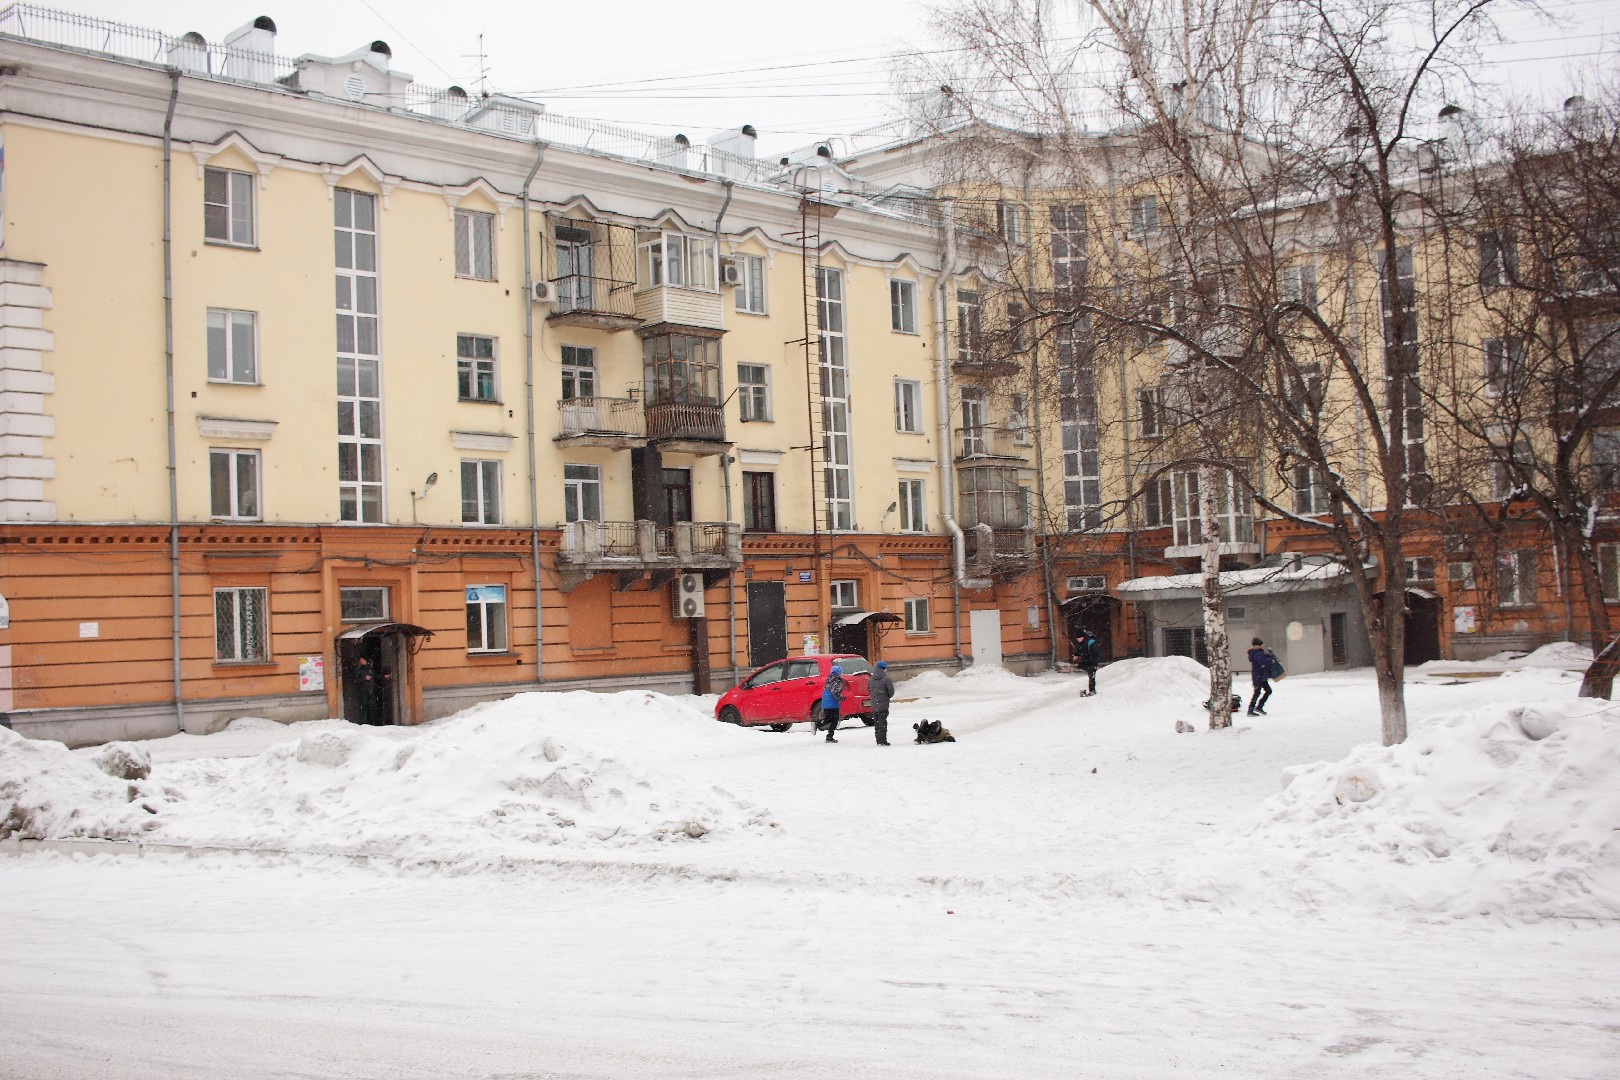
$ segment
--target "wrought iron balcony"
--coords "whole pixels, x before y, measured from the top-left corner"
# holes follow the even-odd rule
[[[972,572],[980,574],[1016,574],[1028,568],[1033,561],[1034,551],[1034,532],[1028,528],[996,528],[985,522],[971,527],[964,526],[965,555]]]
[[[956,428],[956,460],[997,459],[1027,461],[1032,453],[1030,429],[1026,426],[1002,426],[979,425]]]
[[[640,402],[634,398],[579,397],[559,401],[560,426],[556,441],[576,446],[596,446],[620,449],[645,446],[647,442],[645,420]]]
[[[665,452],[681,452],[699,455],[713,455],[723,453],[727,448],[723,406],[717,403],[671,402],[648,402],[644,407],[646,434],[650,441],[658,444]]]
[[[563,527],[558,555],[562,591],[567,592],[599,571],[619,573],[621,586],[661,571],[667,576],[685,570],[732,570],[742,564],[741,525],[733,522],[679,522],[666,527],[649,520],[605,522],[580,520]]]
[[[640,326],[643,320],[637,315],[634,282],[596,274],[573,273],[561,275],[553,281],[558,295],[553,311],[548,315],[548,321],[555,325],[576,326],[611,331],[621,331]]]

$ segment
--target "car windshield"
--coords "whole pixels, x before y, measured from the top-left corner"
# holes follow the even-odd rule
[[[865,658],[858,656],[842,657],[837,661],[845,675],[869,674],[873,669],[871,665]]]

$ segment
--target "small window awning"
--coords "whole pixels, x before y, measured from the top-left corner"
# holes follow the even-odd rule
[[[1433,600],[1439,599],[1438,594],[1429,590],[1417,587],[1407,586],[1405,590],[1406,593],[1417,596],[1424,599]]]
[[[869,620],[879,623],[898,623],[903,621],[902,617],[888,612],[880,611],[875,612],[859,611],[841,616],[834,620],[834,625],[841,626],[856,625]]]
[[[417,625],[399,622],[383,622],[358,626],[339,635],[338,641],[357,640],[369,637],[396,634],[409,638],[430,638],[434,632]]]

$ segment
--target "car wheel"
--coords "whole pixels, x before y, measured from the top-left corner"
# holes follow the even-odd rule
[[[774,723],[769,725],[771,731],[779,733],[789,731],[792,725],[789,723]]]
[[[812,705],[808,719],[815,731],[819,731],[823,729],[824,717],[824,712],[818,702],[817,704]]]
[[[720,712],[718,718],[720,721],[730,724],[740,725],[741,721],[740,713],[734,706],[726,706]]]

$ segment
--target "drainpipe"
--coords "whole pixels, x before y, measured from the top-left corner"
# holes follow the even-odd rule
[[[535,160],[524,182],[521,195],[524,267],[524,289],[523,304],[525,315],[524,350],[526,423],[527,427],[527,473],[535,613],[536,652],[535,663],[536,683],[543,683],[543,621],[541,616],[542,579],[540,559],[537,484],[536,419],[534,371],[535,324],[532,287],[534,283],[531,249],[530,206],[530,187],[542,164],[547,147],[546,143],[539,141]]]
[[[734,569],[727,579],[728,593],[728,655],[733,686],[741,680],[737,659],[736,640],[737,618],[734,573]],[[724,180],[725,196],[716,218],[713,230],[714,249],[719,256],[722,223],[733,197],[735,180]],[[726,522],[729,526],[733,518],[733,509],[730,467],[732,459],[729,454],[722,454],[720,458],[723,480]]]
[[[935,290],[936,369],[938,445],[941,497],[941,519],[952,539],[952,580],[953,632],[956,652],[955,657],[960,667],[966,659],[962,652],[961,609],[961,588],[966,587],[977,589],[987,587],[988,581],[966,578],[965,537],[953,513],[955,490],[950,431],[949,358],[947,287],[956,264],[956,238],[953,200],[945,199],[942,206],[942,226],[944,233],[943,259]]]
[[[1135,502],[1130,496],[1134,481],[1131,441],[1131,418],[1129,392],[1127,385],[1127,350],[1123,342],[1119,346],[1118,375],[1121,403],[1123,458],[1127,491],[1126,512],[1126,539],[1127,579],[1134,579],[1137,575],[1137,540],[1135,528]],[[1120,241],[1118,223],[1121,219],[1117,202],[1118,181],[1114,158],[1106,139],[1102,144],[1108,179],[1108,209],[1110,226],[1108,230],[1115,266],[1121,265]],[[1146,633],[1141,606],[1133,603],[1133,615],[1139,644],[1146,654]],[[1122,290],[1116,286],[1116,295]]]
[[[185,732],[182,679],[180,574],[175,387],[174,316],[172,250],[172,126],[175,113],[181,75],[180,69],[172,67],[168,69],[171,87],[163,129],[162,152],[162,259],[165,354],[167,449],[171,607],[171,633],[173,694],[178,732]]]

